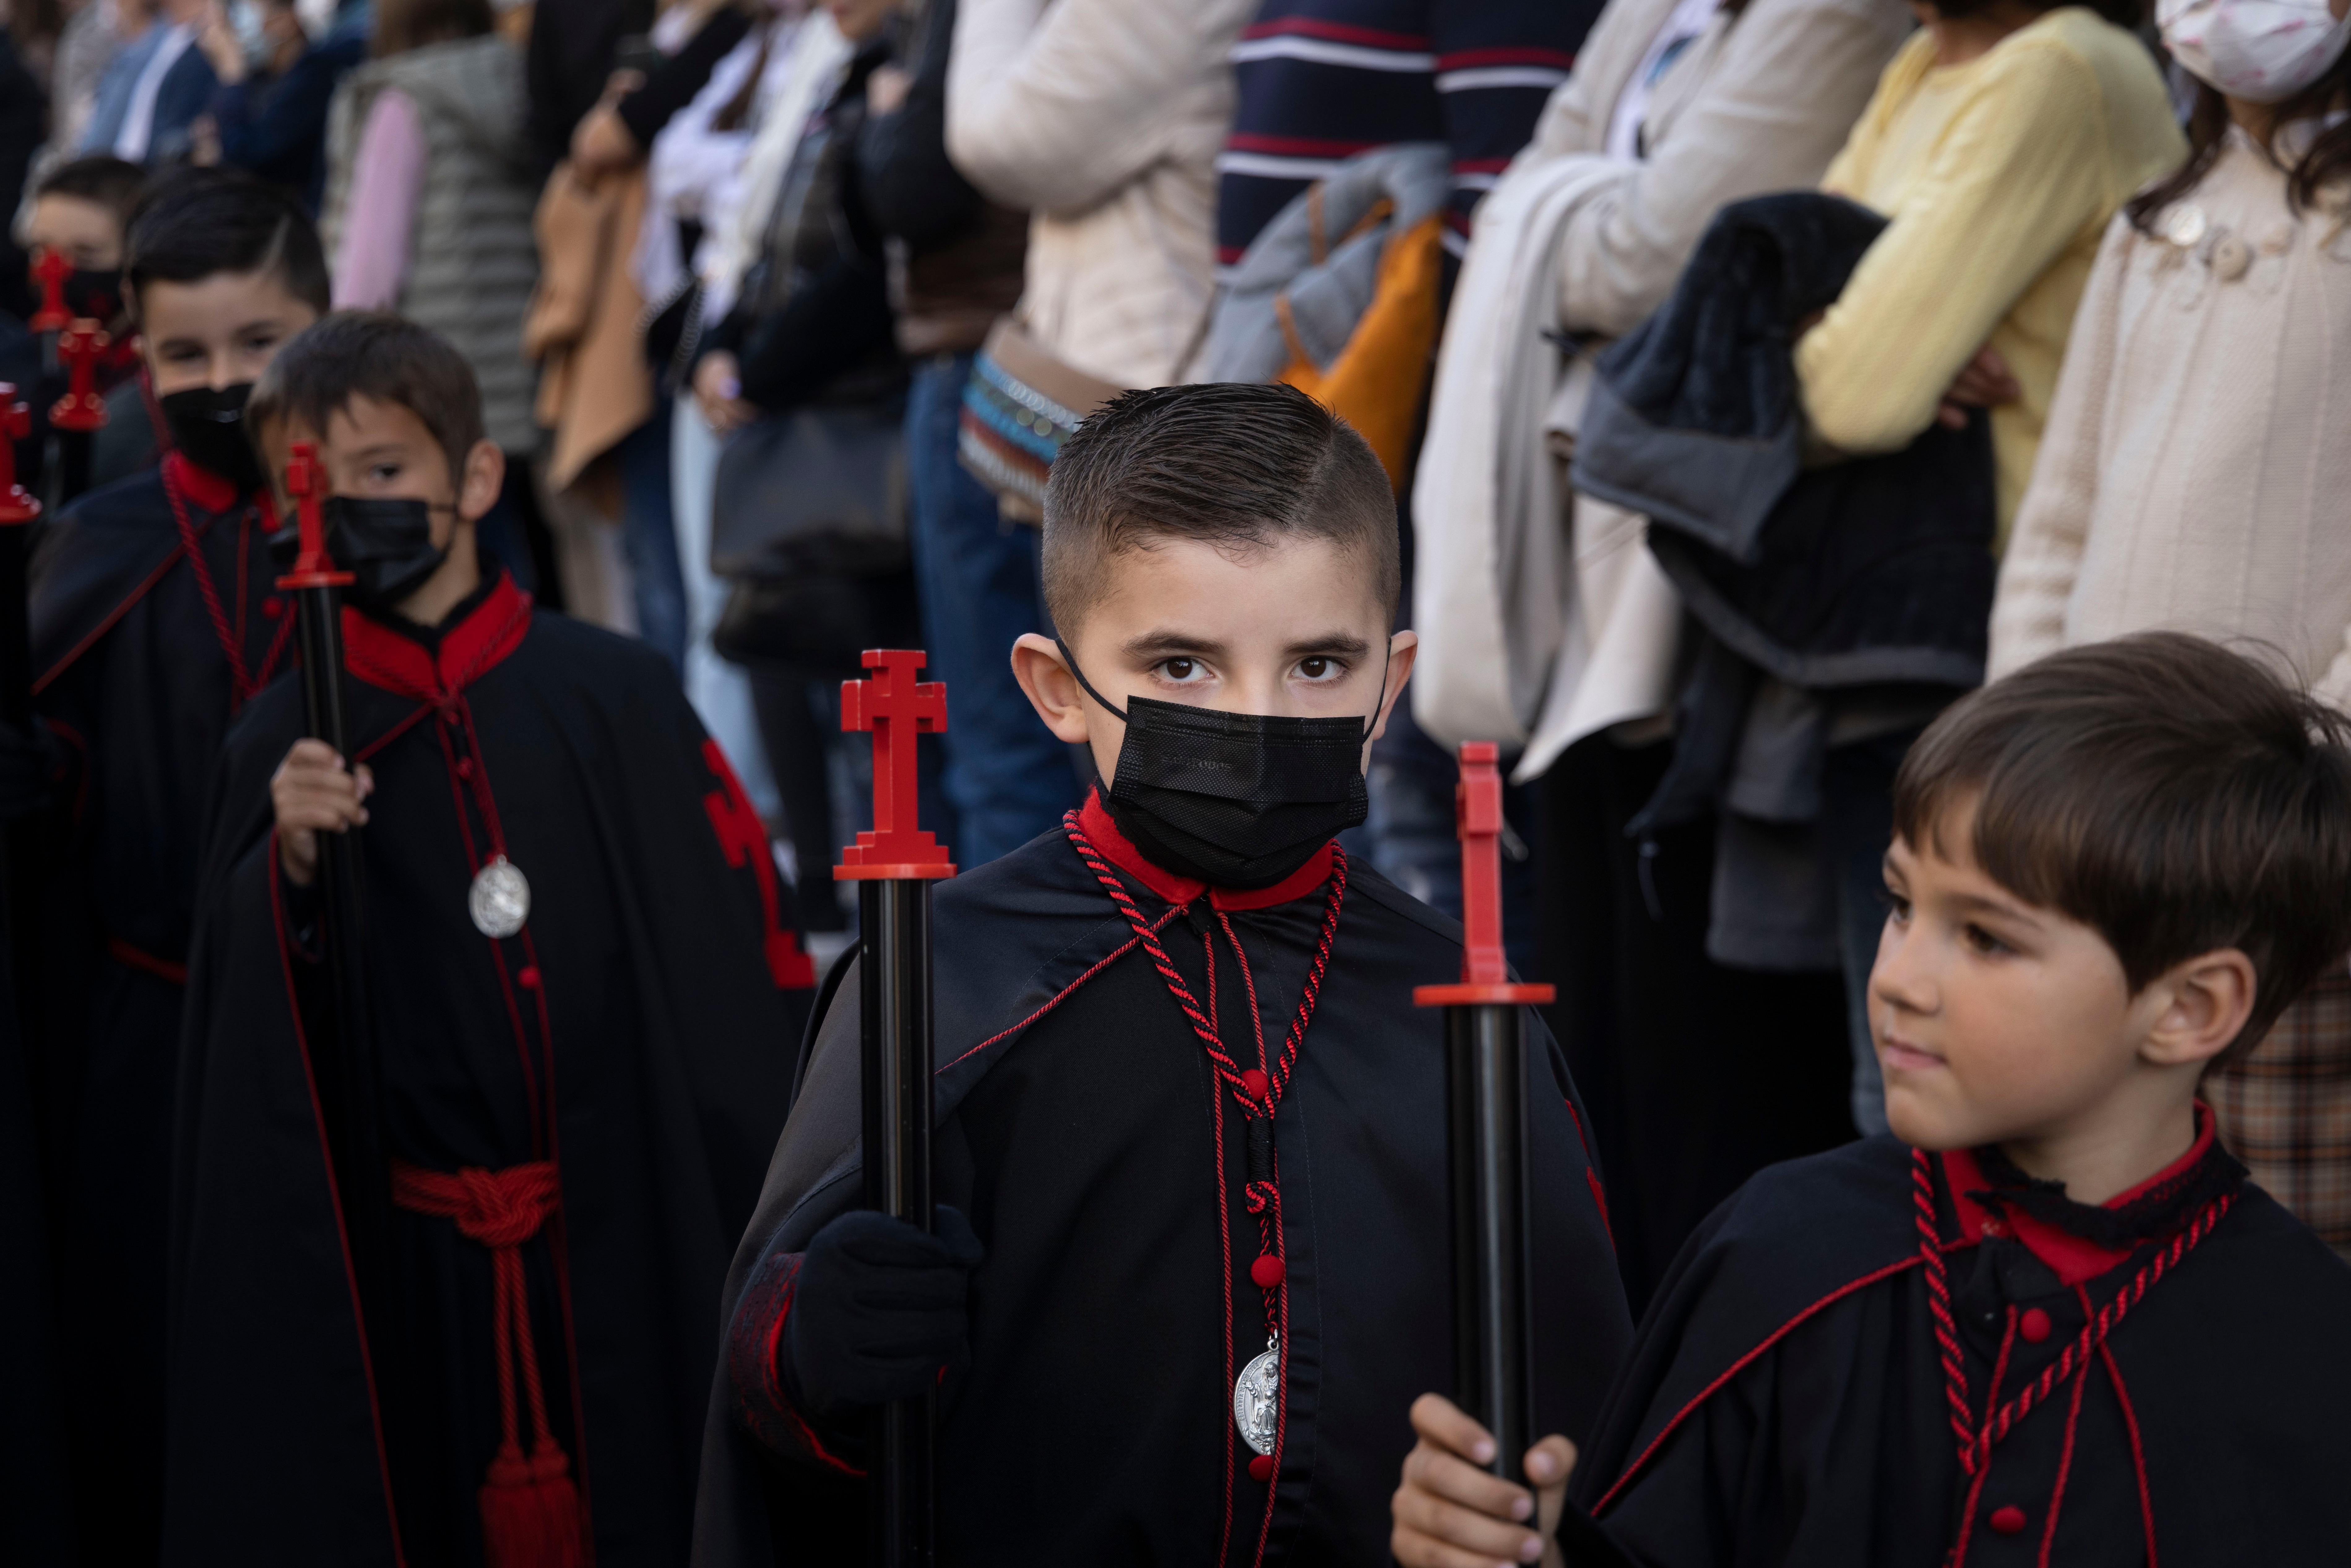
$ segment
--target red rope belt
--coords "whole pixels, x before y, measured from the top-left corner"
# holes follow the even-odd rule
[[[551,1433],[529,1314],[520,1248],[559,1210],[559,1186],[557,1166],[550,1161],[531,1162],[496,1171],[471,1166],[454,1173],[434,1172],[394,1160],[392,1168],[392,1200],[404,1210],[453,1220],[461,1234],[490,1249],[493,1262],[493,1336],[499,1389],[501,1439],[480,1492],[486,1561],[490,1568],[576,1568],[585,1561],[581,1511],[567,1456]],[[525,1400],[535,1437],[528,1458],[522,1448],[516,1382],[517,1355]]]

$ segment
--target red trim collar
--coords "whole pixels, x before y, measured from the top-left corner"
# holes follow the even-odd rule
[[[1081,827],[1098,850],[1116,866],[1139,881],[1150,891],[1171,904],[1186,905],[1207,892],[1214,909],[1241,911],[1267,908],[1301,898],[1322,887],[1332,874],[1332,845],[1326,843],[1295,872],[1280,882],[1262,889],[1244,890],[1211,887],[1202,881],[1180,876],[1151,862],[1118,829],[1101,801],[1099,788],[1090,791],[1080,813]]]
[[[436,653],[346,604],[341,614],[346,665],[351,674],[382,689],[426,702],[439,702],[455,695],[520,646],[529,626],[532,598],[517,588],[510,576],[502,571],[491,590],[470,612],[443,632]]]
[[[235,483],[196,465],[177,448],[167,451],[162,458],[167,482],[190,501],[208,513],[218,514],[226,511],[239,500]]]
[[[2107,1249],[2031,1215],[2017,1210],[2003,1217],[1975,1202],[1968,1194],[1990,1186],[1971,1150],[1957,1148],[1939,1155],[1964,1239],[2011,1233],[2069,1289],[2087,1281],[2123,1263],[2132,1253]],[[2216,1140],[2215,1122],[2210,1109],[2200,1101],[2194,1105],[2198,1134],[2189,1150],[2168,1166],[2104,1205],[2109,1209],[2123,1207],[2162,1185],[2176,1180],[2207,1155]]]

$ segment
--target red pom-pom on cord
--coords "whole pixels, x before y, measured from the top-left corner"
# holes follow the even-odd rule
[[[1252,1068],[1244,1071],[1241,1074],[1241,1086],[1248,1098],[1254,1102],[1264,1103],[1267,1099],[1270,1089],[1270,1081],[1267,1074],[1260,1070]]]
[[[551,1437],[542,1435],[527,1460],[516,1446],[504,1445],[493,1459],[479,1495],[486,1568],[584,1568],[585,1555],[579,1494],[569,1472],[568,1457]]]
[[[1250,1459],[1248,1466],[1249,1474],[1253,1480],[1262,1483],[1271,1479],[1275,1472],[1274,1459],[1269,1455],[1257,1455]]]
[[[1249,1265],[1249,1278],[1260,1289],[1270,1290],[1280,1284],[1285,1277],[1285,1268],[1281,1259],[1270,1253],[1262,1253]]]

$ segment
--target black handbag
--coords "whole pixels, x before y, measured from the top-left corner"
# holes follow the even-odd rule
[[[909,566],[907,464],[904,434],[904,393],[869,402],[806,405],[747,425],[729,435],[720,452],[716,476],[710,565],[715,574],[732,579],[864,578],[903,571]]]

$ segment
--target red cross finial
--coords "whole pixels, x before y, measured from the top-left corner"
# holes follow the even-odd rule
[[[29,269],[30,277],[39,287],[41,297],[40,306],[27,324],[37,333],[58,331],[68,324],[68,315],[63,301],[63,286],[75,269],[69,260],[60,252],[41,246]]]
[[[286,490],[297,502],[298,554],[291,570],[277,580],[277,586],[285,591],[340,586],[351,582],[352,574],[336,570],[324,540],[319,467],[311,444],[297,442],[290,446],[286,476]]]
[[[875,678],[843,682],[843,732],[869,730],[873,733],[873,831],[859,833],[856,843],[847,846],[834,877],[846,880],[938,879],[955,874],[947,850],[917,825],[916,736],[946,728],[945,685],[915,680],[926,656],[920,650],[866,650],[861,661]]]
[[[15,442],[31,434],[30,412],[11,383],[0,382],[0,526],[27,523],[41,515],[40,503],[16,483],[15,468]]]
[[[1555,996],[1554,987],[1511,984],[1503,946],[1499,866],[1499,840],[1504,825],[1498,747],[1492,742],[1466,742],[1459,748],[1460,777],[1457,789],[1457,821],[1462,853],[1463,960],[1460,984],[1417,987],[1414,1000],[1422,1006],[1475,1003],[1549,1003]]]
[[[76,319],[57,336],[57,356],[68,368],[68,391],[52,406],[50,423],[57,430],[81,433],[94,432],[106,424],[105,402],[95,389],[95,373],[99,356],[110,342],[110,337],[94,319]]]

